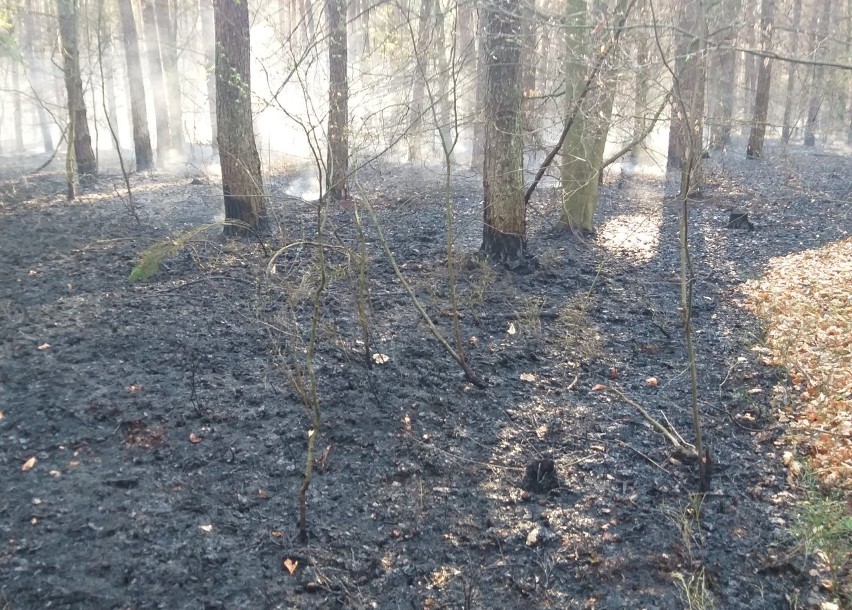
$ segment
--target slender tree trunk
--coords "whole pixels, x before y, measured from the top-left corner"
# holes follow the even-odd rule
[[[27,0],[25,5],[24,16],[24,35],[25,35],[23,52],[31,74],[37,71],[36,54],[34,49],[38,38],[33,20],[33,11],[32,0]],[[33,93],[36,98],[35,103],[38,121],[42,136],[44,151],[48,153],[53,152],[53,140],[47,115],[44,108],[44,100],[35,88],[35,84],[31,79],[30,83],[33,89]]]
[[[150,138],[147,111],[147,105],[142,72],[137,32],[132,4],[122,0],[118,0],[124,45],[128,79],[128,92],[136,165],[136,170],[143,171],[153,168],[153,153]]]
[[[792,116],[793,116],[793,108],[795,84],[795,79],[797,64],[790,62],[787,66],[787,74],[786,93],[784,109],[782,133],[782,140],[785,144],[789,143],[794,128]],[[792,56],[796,56],[798,49],[799,29],[801,21],[802,5],[802,0],[794,0],[793,13],[793,17],[790,37],[790,46],[788,53]]]
[[[484,149],[485,141],[484,134],[485,128],[483,104],[485,100],[486,80],[485,45],[483,30],[485,24],[484,11],[480,8],[476,17],[477,25],[475,39],[475,85],[473,109],[473,123],[471,149],[471,168],[475,170],[482,170],[484,161]]]
[[[211,145],[214,149],[218,149],[218,138],[216,108],[217,104],[215,63],[216,52],[213,9],[211,0],[199,0],[202,35],[204,39],[204,55],[207,78],[206,82],[207,86],[208,100],[211,129]]]
[[[807,121],[805,127],[804,144],[807,148],[815,146],[816,140],[815,133],[824,94],[823,80],[825,71],[817,66],[813,66],[811,71],[812,79],[810,90]],[[828,29],[831,12],[831,0],[823,0],[820,14],[814,8],[814,16],[811,29],[812,33],[812,58],[818,62],[824,55],[823,46],[828,35]],[[814,23],[819,20],[818,25]]]
[[[21,66],[19,61],[13,59],[10,63],[10,67],[12,79],[13,96],[13,114],[15,137],[15,151],[21,154],[24,150],[23,127],[23,115],[21,99],[20,82],[20,74]]]
[[[422,116],[426,111],[425,103],[429,103],[425,98],[425,79],[429,63],[428,59],[430,55],[428,48],[430,28],[432,18],[434,0],[421,0],[418,28],[418,36],[414,69],[411,99],[411,118],[408,137],[409,145],[409,161],[418,161],[422,158],[421,149],[423,139],[422,128]]]
[[[646,125],[646,114],[648,110],[649,74],[648,62],[649,58],[649,41],[645,33],[640,31],[636,35],[636,69],[634,83],[634,120],[633,130],[635,137],[644,132]],[[634,159],[640,158],[643,150],[643,142],[637,142],[631,153]]]
[[[329,39],[329,113],[327,134],[328,142],[326,165],[326,183],[329,199],[338,201],[346,198],[348,165],[348,100],[346,0],[326,0],[326,5]]]
[[[770,95],[772,59],[768,57],[762,57],[760,61],[757,88],[754,106],[754,113],[750,135],[747,146],[747,158],[762,158]],[[774,14],[774,0],[761,0],[761,50],[767,53],[771,52]]]
[[[723,149],[729,144],[734,120],[734,111],[736,106],[737,84],[735,76],[738,70],[737,64],[740,53],[729,47],[736,47],[738,32],[737,21],[742,11],[741,0],[723,0],[719,7],[718,17],[715,22],[721,31],[720,42],[723,48],[713,52],[709,59],[710,67],[708,75],[708,86],[712,83],[713,93],[708,102],[710,121],[710,146],[717,150]]]
[[[226,220],[241,223],[245,225],[227,224],[224,231],[226,235],[240,235],[248,230],[265,231],[267,222],[260,164],[253,128],[251,100],[250,59],[250,32],[247,0],[215,0],[214,9],[216,52],[216,76],[218,140]]]
[[[438,110],[438,135],[440,139],[441,149],[451,146],[452,112],[454,91],[450,96],[451,70],[455,70],[455,66],[450,66],[447,55],[451,47],[458,43],[457,39],[453,38],[452,33],[448,34],[445,21],[445,15],[439,0],[436,15],[437,44],[435,46],[437,58],[438,80],[439,85],[437,94]]]
[[[491,258],[504,261],[521,259],[526,249],[526,213],[523,188],[523,148],[521,128],[522,77],[521,62],[521,25],[519,0],[487,0],[484,7],[485,60],[486,76],[484,103],[485,135],[484,166],[484,222],[482,251]]]
[[[176,16],[171,9],[169,0],[156,0],[155,9],[156,22],[167,91],[166,97],[168,110],[170,133],[170,142],[172,147],[182,151],[185,143],[183,130],[181,86],[177,52],[177,27]]]
[[[77,0],[57,0],[57,11],[64,64],[64,76],[71,130],[73,137],[73,148],[77,171],[81,182],[86,182],[97,175],[97,163],[92,146],[87,119],[87,114],[80,70],[77,35]]]
[[[141,0],[142,18],[150,75],[151,91],[154,103],[156,130],[156,144],[157,154],[161,164],[164,160],[165,155],[171,145],[170,138],[170,127],[166,94],[160,51],[160,44],[158,35],[154,10],[153,0]]]
[[[683,173],[681,183],[683,188],[689,188],[689,193],[680,193],[684,196],[694,194],[701,188],[702,180],[700,163],[702,148],[704,99],[705,87],[705,55],[703,46],[705,22],[703,0],[695,0],[680,5],[678,15],[677,56],[675,67],[673,113],[669,139],[668,166],[680,168]]]

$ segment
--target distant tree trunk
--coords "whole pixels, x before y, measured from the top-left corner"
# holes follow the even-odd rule
[[[740,134],[745,135],[749,119],[753,116],[753,105],[756,89],[757,57],[751,53],[743,52],[743,117],[740,123]],[[743,46],[747,49],[754,49],[756,45],[753,6],[751,2],[744,2],[743,7],[742,28],[741,33]]]
[[[285,41],[290,37],[291,31],[291,7],[292,5],[291,0],[278,0],[278,21],[280,33],[280,40]]]
[[[439,1],[435,18],[436,22],[437,42],[435,48],[437,57],[438,85],[437,97],[438,107],[438,134],[442,151],[447,147],[451,147],[452,117],[452,110],[455,91],[451,94],[450,90],[451,72],[456,67],[449,65],[447,54],[450,47],[459,43],[447,31],[445,24],[445,15]]]
[[[149,131],[146,100],[135,20],[131,3],[122,0],[118,0],[127,67],[129,99],[136,165],[136,170],[143,171],[153,168],[153,154]]]
[[[246,226],[227,225],[224,230],[225,235],[240,235],[250,230],[265,231],[267,222],[260,164],[253,128],[251,101],[249,12],[246,0],[215,0],[214,9],[216,51],[216,83],[219,157],[221,168],[226,220],[243,222]]]
[[[73,148],[77,171],[81,182],[86,182],[97,175],[97,163],[92,146],[87,119],[87,114],[80,70],[77,37],[77,0],[56,0],[61,43],[64,62],[64,76],[71,131],[73,135]]]
[[[795,82],[795,78],[797,66],[794,62],[789,62],[787,66],[787,74],[786,93],[784,109],[782,133],[782,141],[786,144],[788,144],[793,132],[793,109]],[[796,56],[798,48],[799,29],[801,21],[802,5],[802,0],[794,0],[793,15],[790,45],[788,52],[791,56]]]
[[[681,196],[693,195],[700,190],[703,179],[700,163],[702,150],[704,96],[705,90],[705,56],[702,42],[705,38],[703,34],[705,27],[703,0],[694,0],[678,5],[678,33],[676,37],[677,58],[675,65],[674,94],[668,153],[668,166],[682,169]]]
[[[329,39],[329,110],[327,134],[326,186],[329,199],[335,201],[346,199],[348,164],[348,102],[346,0],[326,0],[326,5]]]
[[[211,128],[211,145],[214,149],[218,149],[218,140],[216,107],[217,103],[215,63],[216,51],[212,0],[199,0],[202,35],[204,39],[204,54],[207,77],[207,87],[209,111]]]
[[[709,59],[708,86],[712,86],[713,92],[708,101],[710,120],[710,146],[717,150],[724,149],[730,141],[736,103],[737,84],[735,75],[738,69],[737,63],[740,53],[730,48],[736,46],[738,31],[737,22],[742,10],[741,0],[723,0],[719,7],[718,18],[714,21],[721,32],[721,41],[722,49],[714,51]]]
[[[177,25],[176,16],[170,6],[170,0],[156,0],[155,13],[158,35],[167,90],[167,99],[170,133],[170,143],[173,148],[183,151],[184,143],[181,87],[177,53]]]
[[[164,162],[164,157],[171,145],[170,138],[170,127],[166,94],[160,51],[160,46],[153,4],[153,0],[141,0],[142,18],[150,75],[151,92],[154,102],[156,128],[157,152],[160,163]]]
[[[813,66],[811,71],[812,79],[810,90],[807,119],[805,127],[804,143],[805,147],[814,147],[816,142],[815,132],[824,93],[823,80],[824,70],[817,66]],[[814,18],[812,24],[812,59],[818,61],[824,56],[823,46],[828,35],[828,29],[831,12],[831,0],[823,0],[821,14],[817,17],[818,13],[815,7]],[[818,25],[814,23],[819,19]]]
[[[116,69],[113,62],[115,49],[109,41],[111,35],[108,29],[108,25],[104,24],[102,29],[108,30],[106,32],[102,32],[101,39],[105,41],[104,46],[101,50],[104,73],[104,83],[103,83],[107,109],[107,114],[112,126],[115,131],[119,146],[121,145],[121,132],[118,121],[117,108],[117,103],[115,91],[115,79]]]
[[[760,57],[757,87],[754,105],[754,115],[752,121],[752,126],[746,152],[748,158],[759,158],[763,156],[763,149],[767,119],[770,95],[772,59],[768,57]],[[768,54],[772,49],[772,41],[774,13],[774,0],[761,0],[761,20],[760,24],[761,32],[761,50]]]
[[[526,213],[523,188],[523,145],[521,129],[522,76],[521,63],[521,25],[519,0],[487,0],[483,8],[484,18],[486,84],[484,99],[485,140],[484,159],[484,222],[482,251],[491,258],[503,261],[520,259],[526,252]]]
[[[484,132],[485,128],[483,107],[484,103],[486,83],[485,48],[483,30],[485,22],[483,9],[479,9],[475,18],[478,25],[475,37],[475,70],[474,79],[475,85],[473,109],[473,123],[471,149],[471,168],[475,170],[482,170],[484,161]]]
[[[15,137],[15,151],[21,154],[24,150],[23,129],[23,115],[21,99],[20,82],[20,75],[21,66],[19,61],[13,60],[10,67],[12,76],[13,100],[13,114]]]
[[[24,27],[24,37],[23,52],[28,66],[31,72],[36,69],[36,55],[34,49],[36,42],[39,38],[36,31],[32,16],[33,12],[32,0],[27,0],[25,6],[23,15]],[[30,84],[33,88],[33,93],[36,98],[35,105],[38,121],[42,136],[44,151],[48,153],[53,152],[53,140],[47,115],[44,108],[43,99],[35,88],[35,84],[31,80]]]
[[[646,114],[648,110],[649,72],[648,64],[649,56],[649,41],[646,35],[641,31],[636,33],[636,69],[634,81],[634,123],[633,128],[634,136],[643,133],[646,127]],[[643,153],[643,142],[636,143],[630,155],[635,159],[641,158]]]
[[[408,137],[409,147],[409,161],[417,161],[421,160],[421,149],[423,137],[422,130],[422,116],[425,112],[424,102],[425,92],[425,78],[430,54],[428,50],[429,34],[433,9],[434,0],[421,0],[418,29],[418,35],[411,98],[411,118]]]

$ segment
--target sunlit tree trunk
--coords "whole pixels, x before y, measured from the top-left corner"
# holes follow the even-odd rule
[[[471,167],[475,170],[481,170],[483,166],[485,141],[484,134],[485,129],[483,104],[484,105],[486,82],[485,49],[483,29],[485,23],[484,12],[481,8],[475,17],[477,24],[475,40],[475,69],[474,79],[475,85],[473,109],[473,123],[471,149]]]
[[[171,145],[170,138],[170,128],[165,85],[163,74],[159,40],[156,23],[156,19],[154,11],[153,0],[141,0],[142,18],[150,77],[151,92],[154,104],[156,131],[156,148],[159,160],[162,165],[165,155]]]
[[[636,135],[643,133],[646,127],[646,115],[648,111],[649,71],[648,63],[649,57],[649,40],[642,31],[636,33],[636,69],[634,79],[634,120],[633,131]],[[630,154],[635,159],[642,158],[643,148],[643,142],[637,142]]]
[[[156,0],[155,14],[163,68],[167,90],[167,102],[169,121],[171,146],[182,151],[184,146],[181,87],[177,53],[177,22],[175,13],[170,5],[170,0]]]
[[[787,76],[785,101],[783,119],[782,136],[782,140],[785,144],[789,142],[793,132],[793,107],[794,101],[795,79],[797,64],[790,62],[787,65]],[[801,21],[802,5],[802,0],[794,0],[792,25],[791,23],[790,44],[788,52],[791,56],[796,56],[798,48],[799,29]]]
[[[816,139],[815,133],[824,94],[824,70],[817,66],[813,66],[811,72],[812,80],[809,93],[808,112],[805,126],[804,145],[808,147],[815,147]],[[817,61],[823,57],[824,52],[822,48],[826,41],[831,13],[831,0],[824,0],[820,12],[814,7],[814,17],[811,28],[812,36],[812,50],[811,57]],[[818,18],[818,26],[816,22]]]
[[[143,80],[137,32],[133,10],[131,3],[118,0],[127,68],[129,100],[136,164],[136,169],[143,171],[153,167],[153,155],[148,124],[147,105]]]
[[[348,100],[346,0],[326,0],[326,5],[329,39],[329,110],[327,134],[328,142],[326,165],[326,186],[329,200],[342,200],[346,198],[348,165]]]
[[[752,126],[747,146],[747,158],[762,158],[770,95],[772,60],[768,57],[761,57],[758,74],[757,88],[754,105],[754,115],[752,121]],[[760,24],[761,50],[768,53],[772,50],[772,40],[774,24],[774,0],[761,0],[761,20]]]
[[[246,0],[215,0],[214,9],[216,51],[216,77],[218,140],[226,220],[244,223],[245,227],[229,223],[224,230],[226,235],[242,235],[247,229],[262,231],[266,229],[266,211],[259,157],[254,136],[251,101],[249,12]]]
[[[36,59],[35,46],[39,38],[37,34],[33,18],[33,11],[32,0],[27,0],[23,14],[25,35],[23,52],[28,66],[31,73],[37,69]],[[53,139],[51,133],[49,121],[43,105],[43,99],[39,93],[35,90],[36,84],[31,78],[31,85],[37,98],[35,102],[37,117],[42,136],[44,151],[49,153],[53,151]]]
[[[676,167],[682,170],[681,187],[683,196],[696,194],[700,189],[703,181],[700,162],[702,150],[703,118],[705,91],[705,56],[703,47],[705,20],[703,0],[693,0],[679,5],[677,18],[676,53],[673,108],[669,140],[668,163],[670,167]]]
[[[710,117],[710,146],[717,150],[724,149],[730,141],[737,95],[736,78],[740,53],[732,49],[737,45],[738,30],[737,21],[742,9],[740,0],[723,0],[718,9],[718,16],[714,21],[719,31],[719,42],[723,48],[714,50],[709,58],[708,87],[713,93],[708,95],[708,110]]]
[[[73,135],[73,146],[77,172],[83,182],[97,175],[97,162],[92,147],[79,63],[77,32],[77,0],[56,0],[64,69],[64,76],[71,131]]]
[[[520,259],[526,251],[526,212],[523,189],[523,148],[521,128],[522,75],[521,64],[521,25],[519,0],[487,0],[483,8],[484,15],[485,85],[484,106],[485,136],[484,161],[484,223],[482,251],[491,258],[506,261]]]
[[[19,153],[24,152],[23,125],[23,113],[21,100],[20,77],[21,66],[19,61],[15,60],[10,62],[10,68],[12,79],[13,116],[15,137],[15,151]]]
[[[200,14],[202,35],[204,39],[204,55],[207,78],[206,82],[211,129],[211,144],[214,149],[218,148],[216,101],[215,46],[215,37],[212,0],[199,0]]]

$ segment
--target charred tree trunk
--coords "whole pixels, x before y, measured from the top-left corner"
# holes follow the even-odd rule
[[[484,177],[484,222],[482,251],[491,258],[503,261],[519,260],[526,252],[526,213],[523,188],[523,149],[521,127],[522,78],[521,61],[521,25],[519,0],[488,0],[484,6],[485,70],[484,120],[485,124]]]
[[[129,100],[136,164],[136,169],[144,171],[153,167],[153,153],[150,138],[147,113],[147,105],[143,80],[137,33],[132,5],[130,2],[118,1],[119,7],[128,77]]]
[[[240,235],[248,231],[264,231],[266,227],[265,199],[259,160],[253,129],[251,101],[249,12],[246,0],[215,0],[214,9],[216,52],[216,76],[218,139],[226,221],[232,221],[224,229],[225,235]]]
[[[92,146],[88,123],[79,62],[77,31],[77,0],[57,0],[57,10],[64,67],[64,76],[71,131],[73,138],[73,148],[77,171],[81,182],[86,182],[97,175],[97,163]]]
[[[759,158],[763,156],[763,149],[769,104],[772,60],[768,57],[760,57],[757,87],[754,105],[754,113],[750,135],[747,146],[747,158]],[[761,0],[761,50],[768,54],[772,49],[772,41],[774,13],[774,0]]]
[[[336,201],[346,199],[348,164],[348,104],[346,0],[327,0],[327,14],[329,38],[329,112],[327,133],[326,186],[329,199]]]

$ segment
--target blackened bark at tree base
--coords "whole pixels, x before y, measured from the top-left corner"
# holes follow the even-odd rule
[[[482,253],[494,260],[502,262],[514,261],[523,258],[526,254],[527,243],[526,238],[522,235],[501,232],[485,224],[483,231],[483,243],[481,249]]]

